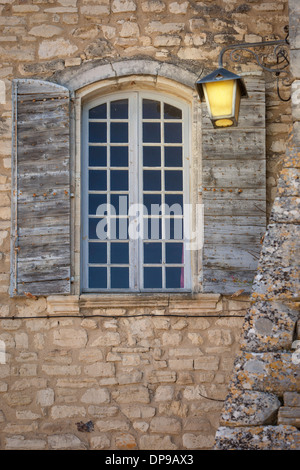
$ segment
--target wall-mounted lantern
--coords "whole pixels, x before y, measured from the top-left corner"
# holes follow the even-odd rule
[[[285,99],[280,96],[278,81],[280,73],[287,71],[283,70],[289,65],[288,55],[286,51],[283,47],[279,48],[279,46],[288,46],[288,27],[284,27],[287,34],[286,38],[281,40],[250,43],[233,44],[225,47],[220,51],[218,68],[213,72],[197,81],[195,85],[201,101],[205,100],[207,105],[209,116],[215,128],[220,128],[237,126],[240,106],[240,101],[242,97],[247,97],[247,91],[243,79],[239,76],[229,71],[223,67],[223,56],[226,51],[231,49],[230,58],[235,62],[239,61],[241,57],[236,52],[243,49],[252,54],[255,58],[259,66],[265,70],[275,73],[277,77],[277,91],[279,98],[283,101],[287,101],[291,98]],[[275,46],[274,51],[276,62],[276,68],[267,67],[262,61],[258,54],[249,48],[254,47],[265,47],[268,46]]]
[[[234,126],[237,126],[241,97],[247,97],[247,90],[241,77],[221,67],[219,68],[196,83],[196,87],[201,100],[205,99],[207,106],[210,118],[215,128]]]

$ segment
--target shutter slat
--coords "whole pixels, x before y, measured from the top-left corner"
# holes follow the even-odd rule
[[[245,79],[249,98],[241,101],[239,124],[236,128],[220,130],[214,129],[208,119],[206,105],[203,106],[202,135],[203,164],[202,173],[202,194],[204,206],[203,284],[203,292],[231,294],[242,288],[246,294],[250,292],[258,262],[261,245],[261,238],[265,232],[266,222],[266,173],[265,150],[265,95],[264,80],[252,77]]]
[[[15,80],[14,85],[14,138],[12,208],[12,244],[11,295],[49,295],[70,293],[70,262],[71,258],[70,237],[70,156],[69,91],[64,87],[48,82],[37,80]]]

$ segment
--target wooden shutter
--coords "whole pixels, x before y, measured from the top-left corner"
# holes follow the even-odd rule
[[[12,168],[12,221],[11,244],[11,295],[39,295],[62,294],[70,292],[70,170],[69,166],[70,154],[69,129],[69,91],[64,87],[48,82],[37,80],[16,80],[13,84],[13,145]]]
[[[202,192],[204,205],[203,287],[203,292],[231,294],[243,288],[246,294],[251,291],[251,287],[258,261],[261,245],[261,238],[265,232],[266,224],[266,172],[265,149],[265,87],[262,79],[252,77],[245,80],[249,98],[242,100],[238,127],[221,130],[214,130],[208,118],[206,105],[203,103],[203,144]]]

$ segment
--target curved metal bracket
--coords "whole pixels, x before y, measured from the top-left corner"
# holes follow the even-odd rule
[[[284,99],[280,96],[279,89],[279,75],[282,73],[288,73],[286,69],[289,65],[289,61],[288,54],[285,47],[288,47],[289,43],[288,38],[289,34],[288,29],[288,25],[284,29],[287,34],[285,38],[280,40],[246,43],[234,44],[226,46],[222,49],[219,55],[218,64],[219,67],[223,67],[223,57],[226,52],[230,50],[230,59],[234,62],[239,62],[241,59],[241,55],[239,52],[243,50],[251,54],[255,59],[258,65],[263,69],[269,72],[275,73],[277,77],[277,91],[279,98],[283,101],[289,101],[291,98]],[[267,47],[269,46],[274,46],[274,52],[276,63],[275,67],[266,66],[263,62],[263,60],[259,54],[251,48],[263,47]],[[283,79],[283,86],[289,86],[289,84],[285,84]]]

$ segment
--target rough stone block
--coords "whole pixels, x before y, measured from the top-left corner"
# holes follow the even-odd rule
[[[155,417],[151,420],[150,427],[150,431],[154,433],[167,434],[176,434],[180,433],[181,429],[181,424],[179,420],[175,418],[171,418],[165,417],[161,416],[163,417]]]
[[[241,343],[241,349],[245,351],[261,352],[282,350],[286,349],[290,349],[292,343],[296,323],[299,314],[296,303],[285,304],[281,302],[269,301],[256,301],[252,307],[248,311],[244,322]]]
[[[170,437],[171,436],[163,436],[165,437],[157,436],[153,436],[143,435],[140,439],[140,449],[143,450],[176,450],[177,446],[173,443]]]
[[[284,392],[288,391],[292,392],[300,390],[300,372],[299,365],[293,363],[292,358],[292,353],[276,352],[257,353],[243,352],[237,358],[235,364],[234,376],[232,386],[240,390],[253,390],[272,393],[282,397]]]
[[[235,393],[230,394],[227,398],[225,403],[220,422],[222,426],[253,426],[270,424],[274,424],[277,416],[277,410],[280,408],[281,404],[277,396],[263,392],[249,391],[235,391]]]
[[[218,450],[300,450],[300,432],[296,427],[279,425],[281,426],[268,426],[238,427],[234,428],[226,427],[220,427],[216,434],[216,440],[215,449]]]
[[[50,448],[56,450],[66,450],[70,449],[74,450],[76,449],[81,450],[79,449],[83,450],[87,447],[86,446],[78,437],[72,434],[61,434],[63,435],[56,434],[58,435],[53,435],[48,437],[48,441],[49,445]]]
[[[284,406],[279,409],[278,416],[278,422],[279,426],[281,424],[294,426],[298,428],[300,427],[300,407],[290,407]]]

